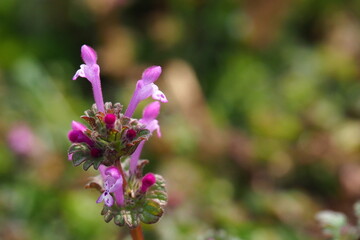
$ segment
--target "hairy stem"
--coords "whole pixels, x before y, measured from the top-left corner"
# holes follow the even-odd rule
[[[132,240],[144,240],[143,234],[142,231],[141,225],[138,225],[136,228],[132,229],[130,229],[130,233],[132,237]]]

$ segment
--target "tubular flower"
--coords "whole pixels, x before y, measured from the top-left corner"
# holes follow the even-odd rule
[[[116,168],[112,167],[105,170],[105,178],[103,179],[104,183],[104,191],[100,196],[96,202],[99,203],[103,201],[108,207],[111,207],[114,203],[113,197],[112,197],[111,193],[114,193],[116,202],[119,206],[123,204],[123,191],[122,187],[123,181],[122,177]]]
[[[160,127],[156,118],[159,114],[160,110],[160,102],[156,101],[149,104],[145,107],[143,113],[143,117],[138,121],[141,123],[145,125],[146,127],[150,132],[151,133],[156,130],[157,132],[158,137],[161,137],[161,134]],[[142,141],[137,148],[133,154],[132,154],[130,162],[130,172],[134,174],[136,170],[137,164],[139,160],[145,141]]]
[[[142,75],[142,79],[137,82],[135,90],[128,107],[125,113],[126,116],[131,117],[133,114],[137,106],[141,101],[146,99],[151,96],[154,100],[158,100],[162,102],[166,102],[168,101],[165,95],[162,91],[159,90],[158,86],[153,83],[160,77],[161,71],[162,71],[160,66],[153,66],[148,68],[144,71]]]
[[[85,64],[80,65],[80,69],[76,72],[73,78],[73,80],[75,80],[79,77],[87,78],[90,82],[92,86],[93,93],[95,101],[98,111],[103,112],[104,112],[104,104],[101,87],[100,76],[100,68],[98,64],[97,63],[97,55],[94,49],[84,44],[81,48],[81,55],[83,60]]]

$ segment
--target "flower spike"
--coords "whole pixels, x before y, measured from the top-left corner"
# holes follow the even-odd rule
[[[95,50],[90,47],[84,44],[81,48],[81,54],[82,58],[85,63],[85,64],[80,65],[80,69],[76,72],[73,78],[73,80],[75,80],[79,77],[87,78],[90,82],[92,85],[93,93],[95,101],[97,107],[99,112],[105,112],[104,107],[103,97],[102,94],[100,76],[100,68],[98,64],[97,63],[97,56]]]
[[[115,225],[129,227],[132,233],[136,232],[141,234],[140,223],[151,224],[158,222],[164,212],[164,208],[168,200],[166,190],[165,181],[161,175],[151,173],[143,174],[144,167],[149,161],[145,160],[138,163],[144,144],[156,130],[157,136],[161,136],[159,121],[155,118],[159,115],[161,102],[167,102],[166,96],[155,84],[161,73],[161,66],[153,66],[146,69],[136,84],[135,90],[125,113],[122,112],[124,106],[119,103],[103,102],[100,78],[100,68],[97,62],[97,55],[94,49],[84,44],[81,48],[81,55],[83,63],[74,75],[73,81],[80,77],[88,79],[92,86],[95,102],[90,109],[86,110],[81,117],[87,125],[73,121],[68,135],[71,145],[68,151],[68,158],[74,166],[81,166],[86,171],[91,167],[99,171],[99,175],[92,177],[85,187],[94,188],[100,192],[96,203],[103,203],[102,214],[106,223],[114,220]],[[131,118],[139,103],[150,97],[156,100],[144,108],[141,119]]]

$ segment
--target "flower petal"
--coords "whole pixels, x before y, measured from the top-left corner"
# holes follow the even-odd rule
[[[106,176],[105,173],[105,172],[107,168],[105,165],[101,164],[99,167],[99,169],[98,169],[101,175],[103,181],[105,181]]]
[[[74,121],[72,121],[72,125],[71,125],[73,130],[80,130],[81,132],[85,132],[87,129],[87,127],[81,123]]]
[[[105,172],[105,175],[113,177],[115,179],[117,179],[121,177],[121,175],[119,171],[116,167],[109,167],[105,170],[104,174]]]
[[[96,64],[97,60],[97,55],[94,49],[86,45],[83,45],[81,48],[81,55],[83,60],[87,65],[91,65]]]
[[[143,113],[142,121],[147,122],[149,122],[155,119],[159,115],[160,109],[160,102],[156,101],[149,104],[144,108]]]
[[[98,203],[102,202],[104,198],[104,194],[105,192],[101,194],[97,200],[96,203]]]
[[[145,85],[155,82],[159,77],[162,71],[161,67],[159,66],[153,66],[148,68],[143,72],[142,76],[142,80],[143,80]]]
[[[146,84],[148,85],[143,84],[139,85],[139,90],[137,91],[135,91],[134,95],[135,95],[139,102],[146,99],[152,95],[153,93],[154,86],[156,86],[156,85],[152,83],[150,84]],[[142,80],[137,81],[139,82]]]
[[[120,188],[122,188],[123,180],[121,176],[120,178],[118,178],[114,184],[110,186],[109,191],[110,192],[114,192],[118,190]]]
[[[155,85],[157,88],[156,90],[155,88],[152,94],[152,98],[155,100],[158,100],[162,102],[168,102],[168,101],[164,93],[158,89],[159,88]]]
[[[137,147],[135,151],[131,156],[130,161],[130,170],[129,168],[130,174],[135,174],[137,168],[137,164],[141,154],[145,141],[141,141],[139,145]]]
[[[111,207],[113,204],[114,203],[113,198],[110,193],[104,194],[104,197],[103,197],[105,205],[108,205],[106,206]]]
[[[123,188],[121,187],[119,188],[115,191],[114,192],[115,202],[116,200],[117,205],[122,206],[124,203],[124,199]]]
[[[82,68],[80,67],[79,71],[78,69],[77,71],[73,77],[72,80],[75,80],[79,77],[85,77],[85,74]]]
[[[105,190],[108,190],[109,192],[109,190],[116,182],[115,178],[114,178],[111,176],[107,176],[104,182],[104,186]]]

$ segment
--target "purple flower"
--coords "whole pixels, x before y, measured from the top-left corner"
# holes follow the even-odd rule
[[[143,193],[145,193],[148,189],[149,188],[155,184],[156,180],[156,179],[155,175],[151,173],[147,173],[142,179],[142,184],[140,190]]]
[[[98,64],[97,63],[97,55],[94,49],[84,44],[81,48],[81,55],[83,60],[85,64],[80,65],[80,69],[76,72],[72,80],[76,80],[79,76],[88,79],[92,85],[93,93],[95,101],[98,111],[103,112],[105,112],[100,79],[100,68]]]
[[[110,167],[108,168],[103,165],[99,166],[99,170],[103,179],[104,183],[104,188],[105,190],[100,196],[96,202],[99,203],[103,201],[106,205],[110,207],[112,206],[114,202],[113,198],[110,193],[114,193],[115,201],[116,199],[116,204],[120,206],[123,205],[124,201],[123,188],[123,180],[121,175],[119,171],[116,167]]]
[[[130,117],[132,116],[137,106],[141,101],[146,99],[151,96],[154,100],[158,100],[162,102],[166,102],[168,101],[165,95],[162,91],[159,90],[158,86],[153,83],[157,80],[161,73],[161,67],[159,66],[153,66],[148,68],[144,71],[142,75],[142,79],[137,82],[135,90],[128,107],[125,113],[125,116]]]
[[[157,132],[158,137],[161,137],[160,127],[156,118],[159,114],[160,110],[160,102],[156,101],[154,101],[146,106],[143,111],[143,117],[138,121],[141,123],[145,125],[146,127],[151,133],[156,130]]]
[[[161,134],[160,127],[156,118],[159,114],[160,110],[160,102],[156,101],[149,104],[144,108],[143,115],[142,119],[138,121],[146,126],[146,127],[151,133],[156,130],[159,137],[161,137]],[[134,153],[131,155],[130,166],[130,173],[135,173],[137,165],[137,163],[140,157],[145,141],[141,141]]]

